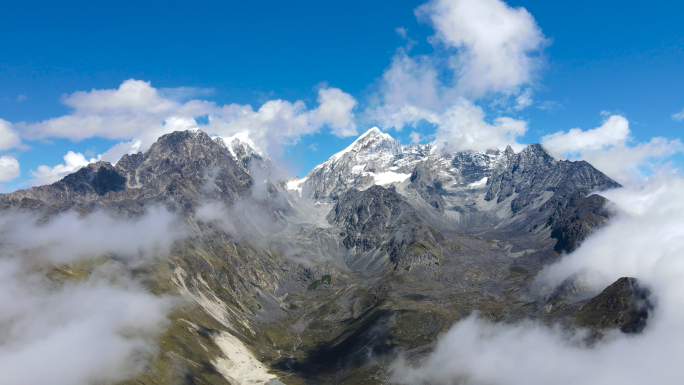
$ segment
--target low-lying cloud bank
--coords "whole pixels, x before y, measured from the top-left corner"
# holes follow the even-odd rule
[[[0,349],[0,384],[86,384],[121,381],[139,373],[157,352],[155,338],[163,331],[168,321],[166,316],[175,305],[175,298],[154,296],[132,277],[127,266],[149,262],[151,257],[167,253],[174,242],[188,235],[190,230],[173,215],[161,209],[151,209],[149,213],[136,220],[115,219],[100,211],[81,218],[74,213],[61,214],[47,223],[38,223],[36,216],[6,212],[0,216]],[[85,279],[75,279],[85,271],[78,271],[78,263],[97,265]],[[116,260],[93,260],[106,255],[111,256]],[[54,270],[60,270],[67,279],[49,279],[61,275]]]
[[[28,273],[19,261],[2,259],[0,265],[0,333],[0,384],[90,384],[105,381],[121,381],[140,372],[148,361],[156,352],[155,337],[159,335],[168,321],[166,315],[174,305],[173,299],[154,296],[148,293],[115,265],[106,265],[98,267],[85,282],[69,282],[57,287],[43,275]]]
[[[612,201],[617,214],[607,226],[585,241],[580,248],[540,273],[538,280],[548,288],[553,287],[575,272],[581,272],[585,284],[594,289],[601,290],[622,276],[636,277],[653,291],[656,307],[643,334],[627,335],[615,332],[589,349],[581,343],[581,336],[530,322],[516,325],[494,324],[471,317],[459,323],[441,337],[434,352],[419,365],[411,367],[402,361],[396,362],[393,380],[398,383],[519,384],[640,384],[649,383],[666,384],[679,383],[684,372],[680,362],[684,352],[684,232],[684,177],[664,172],[625,188],[601,193]]]

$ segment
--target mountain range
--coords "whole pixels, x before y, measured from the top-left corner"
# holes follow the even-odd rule
[[[558,287],[540,290],[534,277],[545,267],[572,251],[613,217],[606,199],[596,193],[622,186],[585,161],[554,160],[539,144],[530,144],[517,153],[510,147],[503,150],[451,152],[435,143],[403,145],[375,127],[301,178],[283,177],[275,161],[244,139],[211,137],[200,130],[178,131],[160,137],[146,152],[123,156],[117,163],[95,162],[52,184],[0,195],[1,210],[35,213],[44,223],[67,211],[83,216],[101,211],[116,218],[136,221],[158,205],[180,217],[192,230],[192,235],[176,241],[171,251],[143,264],[131,264],[110,254],[102,257],[121,262],[152,294],[184,297],[187,301],[169,314],[170,325],[159,340],[159,354],[127,384],[313,383],[385,384],[398,353],[415,364],[432,351],[439,335],[471,314],[496,322],[513,323],[526,320],[592,330],[587,343],[600,337],[609,328],[637,334],[644,326],[651,308],[648,292],[627,276],[599,293],[586,290],[576,276],[570,276]],[[50,279],[78,279],[101,262],[91,262],[52,271]]]

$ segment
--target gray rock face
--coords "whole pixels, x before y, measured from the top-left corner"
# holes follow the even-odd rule
[[[511,201],[511,208],[514,214],[532,203],[536,199],[547,193],[553,193],[553,200],[560,200],[578,191],[586,194],[593,191],[621,187],[618,183],[609,178],[585,161],[558,161],[553,158],[538,144],[533,144],[525,148],[521,153],[510,156],[507,166],[500,171],[494,174],[488,182],[490,188],[485,197],[486,201],[495,200],[499,203],[514,194],[518,195]]]
[[[637,279],[629,277],[622,277],[602,291],[601,293],[584,304],[573,317],[579,325],[599,330],[615,328],[627,333],[639,333],[645,328],[649,313],[654,308],[650,300],[650,290],[641,287]]]
[[[146,152],[123,156],[116,166],[103,162],[91,164],[53,184],[0,195],[0,201],[6,207],[18,207],[32,200],[38,201],[49,211],[60,212],[74,207],[88,211],[100,206],[126,214],[141,214],[147,204],[162,204],[175,211],[190,213],[201,199],[215,199],[231,203],[242,197],[249,196],[252,179],[236,163],[226,146],[213,140],[203,131],[179,131],[162,136]]]
[[[386,189],[380,186],[373,186],[364,191],[350,190],[341,196],[327,217],[329,222],[345,230],[343,244],[349,249],[354,248],[357,253],[361,253],[374,249],[378,249],[386,252],[395,266],[403,268],[418,264],[428,264],[440,261],[440,245],[447,240],[440,232],[426,221],[402,196],[392,189]]]
[[[577,192],[564,201],[548,201],[552,204],[556,204],[552,214],[547,221],[547,225],[551,227],[551,237],[557,240],[554,250],[559,253],[564,252],[573,252],[581,242],[585,240],[587,236],[591,234],[598,229],[604,226],[612,215],[606,208],[608,200],[598,195],[592,195],[587,197],[581,192]]]
[[[231,142],[226,144],[231,154],[240,168],[246,173],[251,175],[256,169],[263,176],[267,176],[271,174],[275,164],[275,161],[267,154],[262,155],[253,148],[247,143],[235,137]],[[218,141],[223,139],[217,138]]]
[[[442,182],[433,170],[433,168],[423,163],[419,163],[413,171],[409,180],[411,182],[408,186],[409,189],[415,189],[426,202],[431,206],[435,208],[438,212],[443,213],[446,207],[446,204],[442,196]]]

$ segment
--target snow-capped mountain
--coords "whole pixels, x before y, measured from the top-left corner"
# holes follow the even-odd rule
[[[363,190],[373,185],[385,186],[410,182],[411,176],[419,164],[424,169],[429,169],[443,188],[476,186],[481,187],[486,183],[486,178],[494,169],[504,166],[512,151],[510,147],[504,152],[493,150],[482,152],[471,151],[456,153],[447,153],[433,147],[433,143],[403,145],[387,134],[374,127],[362,135],[349,146],[314,168],[303,179],[293,180],[288,183],[288,189],[301,191],[316,200],[334,198],[350,188]]]

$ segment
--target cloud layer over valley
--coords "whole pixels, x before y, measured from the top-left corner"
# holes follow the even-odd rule
[[[0,318],[0,384],[36,383],[69,384],[85,384],[124,380],[140,372],[157,352],[156,338],[168,323],[166,316],[178,300],[170,297],[153,295],[131,275],[129,268],[149,263],[153,257],[166,254],[173,243],[189,234],[189,229],[174,215],[162,209],[154,209],[138,220],[115,219],[99,211],[83,217],[71,212],[58,215],[45,224],[32,215],[4,212],[0,217],[0,305],[3,310]]]

